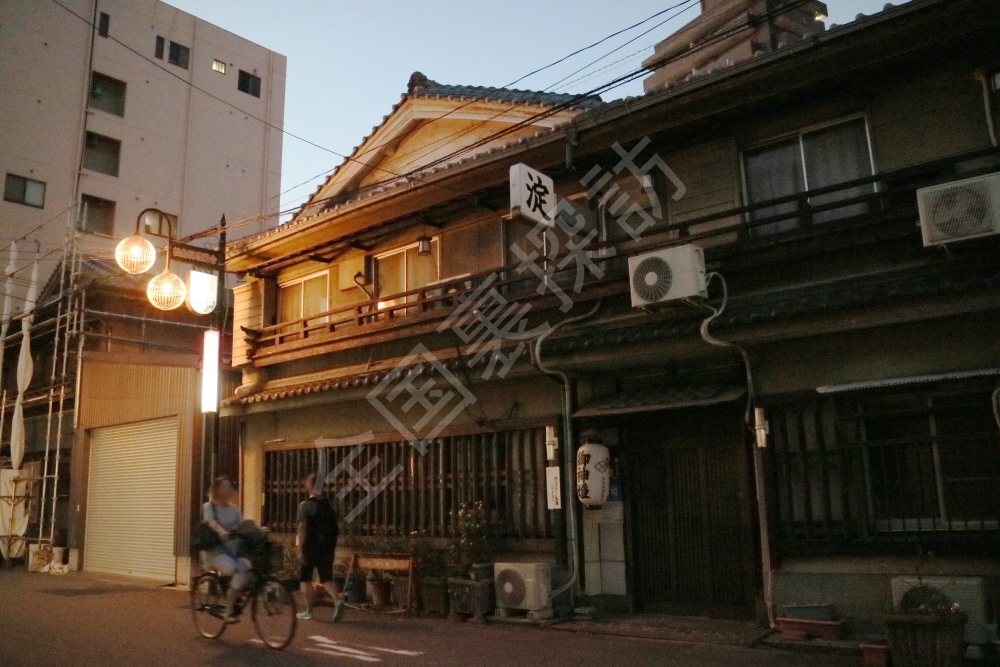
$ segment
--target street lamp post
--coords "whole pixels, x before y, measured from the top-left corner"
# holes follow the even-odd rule
[[[221,439],[221,421],[218,413],[223,383],[218,381],[218,372],[222,366],[221,336],[226,324],[225,291],[226,218],[222,216],[219,228],[219,247],[215,252],[173,241],[174,230],[171,218],[156,208],[147,208],[138,215],[134,235],[122,240],[117,246],[115,256],[120,267],[131,274],[145,273],[154,265],[156,252],[154,246],[140,234],[141,222],[148,216],[156,216],[160,230],[165,222],[168,229],[165,268],[163,272],[151,279],[147,287],[147,297],[152,305],[162,310],[173,310],[184,302],[187,290],[183,281],[169,270],[171,257],[179,251],[184,252],[177,258],[215,270],[217,274],[214,335],[206,335],[203,359],[203,377],[212,376],[215,386],[208,389],[215,394],[213,401],[203,394],[201,402],[203,418],[200,484],[205,488],[206,462],[212,479],[216,476],[217,454]],[[211,444],[206,448],[205,438],[209,431],[207,421],[212,413]]]

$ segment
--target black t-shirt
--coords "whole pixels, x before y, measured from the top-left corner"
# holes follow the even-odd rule
[[[305,523],[306,528],[303,549],[309,551],[332,551],[335,547],[338,534],[337,516],[327,497],[319,497],[311,497],[299,504],[297,516],[299,522]]]

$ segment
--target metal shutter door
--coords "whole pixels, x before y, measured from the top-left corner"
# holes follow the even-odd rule
[[[94,429],[91,433],[91,444],[84,570],[117,574],[174,582],[175,578],[174,533],[178,436],[178,419],[173,417],[118,426]]]

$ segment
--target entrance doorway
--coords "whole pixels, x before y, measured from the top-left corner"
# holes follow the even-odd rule
[[[624,425],[623,440],[633,585],[636,607],[642,612],[734,618],[752,617],[757,587],[752,516],[753,504],[742,413],[735,405],[647,413],[630,418]]]

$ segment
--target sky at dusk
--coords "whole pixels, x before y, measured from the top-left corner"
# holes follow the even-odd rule
[[[172,5],[287,56],[285,130],[346,156],[399,99],[412,72],[419,70],[432,79],[447,84],[503,86],[574,51],[672,6],[677,7],[638,27],[516,84],[516,88],[582,93],[637,69],[655,44],[697,16],[698,0],[653,2],[646,0],[508,0],[500,4],[478,0],[370,0],[366,2],[325,0],[167,0]],[[287,136],[284,140],[281,209],[299,205],[343,158]],[[883,9],[884,0],[827,0],[830,14],[827,25],[851,22],[858,13],[873,14]],[[607,100],[643,93],[640,79],[601,94]]]

